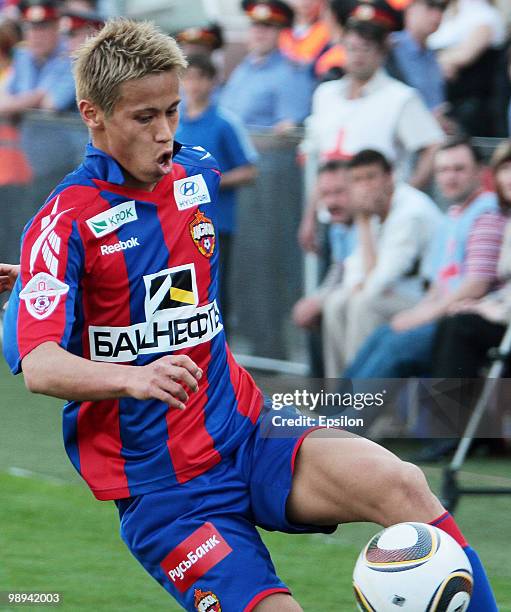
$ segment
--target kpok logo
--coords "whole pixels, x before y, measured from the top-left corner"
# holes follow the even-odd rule
[[[192,176],[177,180],[174,183],[174,196],[178,210],[182,211],[192,207],[211,202],[210,194],[205,180],[202,174]]]
[[[127,223],[134,221],[138,219],[136,208],[135,201],[128,201],[109,209],[85,221],[93,234],[97,238],[110,234],[115,231]]]
[[[184,592],[194,583],[213,567],[231,553],[232,549],[212,523],[206,522],[167,555],[160,565],[168,578],[180,592]]]
[[[215,300],[200,307],[197,288],[194,264],[186,265],[164,270],[144,277],[146,291],[145,302],[145,321],[126,327],[89,326],[89,335],[91,358],[96,361],[113,362],[129,362],[137,359],[138,355],[165,353],[198,345],[210,340],[223,330],[218,307]]]

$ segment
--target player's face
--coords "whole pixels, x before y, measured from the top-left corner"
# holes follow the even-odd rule
[[[186,95],[186,99],[190,102],[195,103],[205,103],[209,98],[214,88],[214,80],[204,74],[196,67],[191,67],[187,69],[183,79],[183,88]]]
[[[344,168],[339,170],[322,172],[318,177],[317,189],[319,198],[321,202],[329,211],[332,223],[339,223],[346,224],[350,222],[352,217],[349,200],[349,193],[347,172]]]
[[[363,81],[369,80],[383,63],[384,53],[381,47],[375,42],[366,40],[354,32],[348,32],[344,38],[344,43],[346,55],[346,61],[345,68],[347,73],[357,79]]]
[[[453,202],[462,203],[476,190],[480,183],[480,169],[470,149],[466,146],[460,145],[437,153],[435,160],[435,178],[442,195],[447,199]]]
[[[249,30],[248,41],[248,47],[249,51],[258,55],[265,55],[277,48],[280,33],[280,29],[272,25],[260,24],[252,24]]]
[[[174,137],[178,125],[179,79],[176,71],[167,71],[126,82],[121,85],[121,94],[112,114],[108,117],[104,117],[99,130],[93,132],[95,145],[110,155],[123,167],[126,180],[126,186],[151,191],[162,178],[171,172]]]
[[[507,161],[500,166],[496,173],[495,178],[498,190],[501,196],[506,202],[511,207],[511,161]]]

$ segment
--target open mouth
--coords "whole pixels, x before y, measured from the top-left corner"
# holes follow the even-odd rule
[[[169,150],[158,157],[157,162],[163,174],[167,174],[171,171],[172,167],[172,154]]]

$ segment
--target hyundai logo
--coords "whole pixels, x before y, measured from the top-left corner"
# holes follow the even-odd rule
[[[180,193],[184,196],[192,196],[196,194],[199,190],[199,186],[196,182],[192,181],[188,181],[183,183],[180,187]]]

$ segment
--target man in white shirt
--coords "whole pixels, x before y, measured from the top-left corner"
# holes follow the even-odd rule
[[[428,185],[432,173],[434,153],[437,145],[443,141],[443,133],[436,119],[423,102],[417,90],[389,76],[383,69],[387,54],[389,30],[377,21],[375,17],[363,19],[364,15],[371,17],[371,12],[362,10],[364,5],[359,5],[345,26],[343,42],[346,56],[345,76],[341,79],[324,83],[316,88],[312,101],[312,112],[305,122],[305,137],[300,147],[311,170],[307,173],[312,176],[316,167],[328,159],[349,159],[363,149],[374,149],[382,152],[394,166],[398,177],[408,181],[412,186],[421,189]],[[316,212],[312,198],[305,209],[299,231],[299,242],[306,251],[316,251]]]
[[[374,329],[400,311],[416,303],[422,297],[422,283],[419,276],[421,263],[442,216],[435,204],[428,196],[407,184],[401,183],[395,185],[391,165],[384,155],[374,150],[364,150],[353,157],[349,164],[349,173],[351,206],[355,216],[357,242],[354,252],[346,259],[343,283],[326,298],[323,308],[323,344],[326,377],[338,377],[346,365],[354,356],[362,343]]]
[[[378,23],[355,16],[349,19],[345,27],[344,44],[346,54],[345,75],[342,79],[321,84],[314,93],[311,114],[306,121],[306,134],[301,149],[311,163],[328,158],[349,158],[362,149],[371,148],[381,151],[400,171],[405,161],[413,155],[417,157],[414,170],[409,179],[411,186],[423,188],[430,180],[435,145],[441,142],[443,135],[440,127],[432,114],[426,107],[416,90],[388,76],[382,68],[386,58],[388,30]]]

